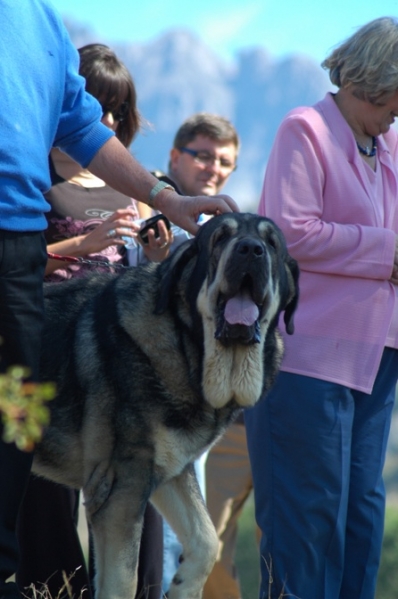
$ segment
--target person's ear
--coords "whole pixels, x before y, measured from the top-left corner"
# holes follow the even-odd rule
[[[181,156],[181,152],[176,148],[172,148],[170,151],[170,162],[171,170],[174,170],[176,167]]]

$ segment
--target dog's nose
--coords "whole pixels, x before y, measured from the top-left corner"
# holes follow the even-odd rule
[[[242,256],[253,258],[257,258],[263,256],[264,252],[264,248],[263,244],[259,241],[254,239],[246,238],[248,239],[243,239],[239,241],[235,247],[236,252]]]

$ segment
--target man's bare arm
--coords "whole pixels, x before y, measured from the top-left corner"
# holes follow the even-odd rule
[[[97,153],[87,168],[114,189],[141,202],[148,204],[150,192],[159,181],[144,168],[116,138],[112,136]],[[214,215],[227,212],[240,211],[237,205],[230,196],[222,195],[209,197],[205,196],[192,197],[182,196],[169,189],[163,189],[155,197],[153,201],[154,208],[165,214],[171,221],[193,234],[197,232],[198,228],[197,221],[201,213]]]

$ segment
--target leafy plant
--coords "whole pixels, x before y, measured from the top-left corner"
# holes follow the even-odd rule
[[[396,505],[388,505],[386,511],[385,526],[383,542],[383,548],[378,578],[376,599],[393,599],[397,596],[398,580],[398,574],[396,566],[398,559],[398,509]]]
[[[41,439],[44,427],[49,423],[50,413],[46,403],[55,397],[55,385],[51,383],[45,383],[41,384],[26,382],[27,370],[21,367],[15,366],[9,369],[6,374],[0,374],[0,414],[3,424],[3,440],[7,442],[15,442],[20,450],[31,451],[36,443]]]

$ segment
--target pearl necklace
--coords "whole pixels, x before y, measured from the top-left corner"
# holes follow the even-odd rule
[[[377,142],[376,137],[372,136],[372,147],[367,146],[363,147],[356,139],[356,144],[358,148],[359,152],[368,157],[372,157],[375,156],[377,148]]]

